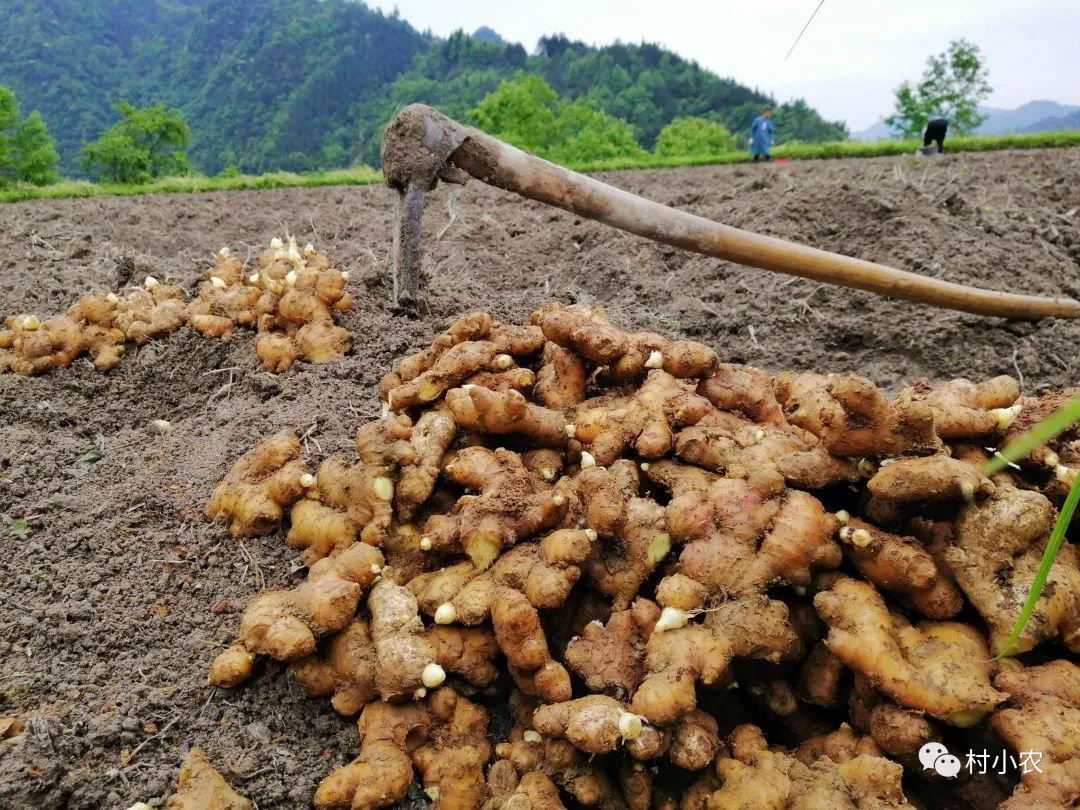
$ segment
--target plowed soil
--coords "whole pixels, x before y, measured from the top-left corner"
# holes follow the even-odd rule
[[[774,369],[856,370],[891,390],[916,377],[1020,375],[1028,391],[1077,384],[1080,323],[1018,323],[935,310],[680,253],[475,184],[434,193],[426,222],[432,316],[424,321],[402,320],[386,311],[393,192],[380,187],[282,190],[34,202],[0,206],[0,313],[56,313],[87,291],[121,288],[150,274],[192,287],[221,245],[251,256],[286,230],[314,243],[349,273],[358,308],[342,320],[356,340],[346,360],[272,376],[258,369],[249,332],[213,342],[185,330],[131,352],[111,374],[97,374],[86,361],[40,379],[0,376],[0,714],[24,718],[26,731],[16,745],[0,745],[0,808],[125,808],[139,800],[161,805],[187,748],[198,745],[238,789],[266,807],[307,807],[318,780],[357,753],[356,723],[336,716],[325,701],[308,700],[277,665],[232,692],[205,687],[207,665],[232,632],[244,602],[261,586],[288,586],[302,576],[280,535],[239,543],[201,517],[206,498],[233,460],[273,430],[290,425],[303,434],[310,459],[349,448],[356,425],[377,412],[376,382],[392,359],[427,342],[452,315],[479,308],[516,320],[549,299],[603,301],[618,324],[683,334],[710,343],[728,360]],[[1080,149],[949,156],[935,160],[884,159],[614,173],[607,182],[716,220],[957,282],[1029,293],[1080,296]],[[163,436],[150,427],[157,418],[172,423]],[[24,519],[29,533],[8,531]]]

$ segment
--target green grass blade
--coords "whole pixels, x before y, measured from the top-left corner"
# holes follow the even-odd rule
[[[985,468],[986,475],[998,472],[1009,464],[1023,458],[1034,449],[1062,433],[1080,419],[1080,397],[1071,400],[1020,436],[993,456]]]
[[[1053,529],[1034,579],[1028,593],[1025,603],[1003,648],[1000,655],[1012,655],[1020,636],[1033,612],[1047,580],[1051,568],[1064,539],[1066,530],[1070,524],[1080,498],[1080,474],[1074,480]]]

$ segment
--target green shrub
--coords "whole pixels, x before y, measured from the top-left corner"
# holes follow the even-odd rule
[[[143,184],[160,177],[182,175],[188,172],[185,150],[190,142],[190,132],[179,112],[159,104],[140,109],[122,100],[118,106],[122,119],[111,127],[96,141],[84,147],[82,159],[83,170],[95,172],[99,181],[121,184]]]
[[[654,153],[661,157],[696,157],[722,154],[736,150],[736,138],[725,127],[702,118],[690,117],[682,117],[674,120],[661,130],[655,144]]]
[[[595,109],[581,101],[566,103],[540,76],[518,73],[514,79],[502,82],[497,89],[483,98],[469,114],[471,121],[479,128],[499,139],[556,162],[571,163],[588,160],[644,157],[647,153],[638,144],[632,127],[625,121]]]

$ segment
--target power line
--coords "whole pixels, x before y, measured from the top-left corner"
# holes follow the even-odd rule
[[[802,29],[786,55],[783,62],[786,62],[816,15],[824,4],[825,0],[821,0]]]

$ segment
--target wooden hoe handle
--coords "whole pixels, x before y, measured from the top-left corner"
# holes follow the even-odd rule
[[[634,195],[525,152],[477,130],[460,125],[427,106],[415,104],[401,110],[387,128],[382,145],[382,164],[387,183],[403,194],[398,231],[395,235],[395,302],[404,310],[414,310],[421,300],[419,287],[420,227],[423,193],[435,187],[439,179],[461,183],[471,176],[483,182],[662,243],[736,263],[960,311],[1015,319],[1080,318],[1080,302],[1064,297],[1050,298],[986,290],[949,282],[731,227]]]

